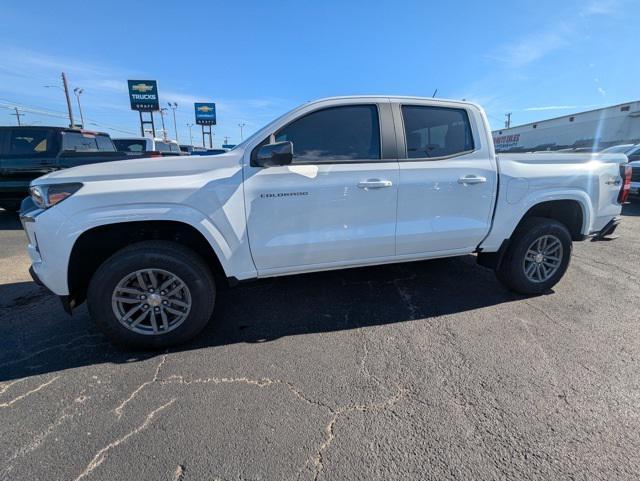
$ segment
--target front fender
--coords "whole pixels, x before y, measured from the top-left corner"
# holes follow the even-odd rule
[[[65,216],[63,210],[55,208],[43,212],[37,219],[35,228],[43,234],[38,236],[42,262],[34,267],[41,280],[57,295],[69,295],[69,289],[67,276],[71,253],[77,241],[82,234],[94,228],[114,224],[141,221],[170,221],[184,223],[198,230],[207,241],[220,262],[226,276],[244,279],[257,276],[250,254],[245,230],[236,234],[229,219],[227,219],[222,209],[218,209],[214,219],[190,205],[165,203],[137,203],[88,208],[83,210],[74,209],[73,216]]]

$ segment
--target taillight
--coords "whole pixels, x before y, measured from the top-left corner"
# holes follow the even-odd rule
[[[153,157],[161,157],[162,155],[163,154],[159,151],[151,151],[147,152],[151,155],[148,156]]]
[[[629,196],[630,190],[631,181],[632,173],[632,167],[628,165],[622,165],[620,168],[621,172],[621,176],[623,180],[621,189],[619,193],[618,199],[618,203],[622,204],[626,203]]]

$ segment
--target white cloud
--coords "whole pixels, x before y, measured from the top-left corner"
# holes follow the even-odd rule
[[[579,13],[584,16],[605,15],[610,15],[618,12],[619,6],[619,2],[616,0],[593,0],[588,2],[584,8]]]
[[[607,92],[601,87],[598,87],[597,89],[598,93],[599,93],[603,96],[606,96]]]

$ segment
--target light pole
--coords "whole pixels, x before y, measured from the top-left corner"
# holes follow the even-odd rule
[[[189,129],[190,143],[190,145],[194,146],[193,145],[193,140],[192,131],[192,127],[195,125],[192,123],[188,123],[186,124]]]
[[[178,135],[176,119],[176,111],[178,106],[177,102],[168,102],[169,107],[172,109],[173,113],[174,129],[176,142],[178,142]]]
[[[67,104],[69,121],[70,127],[73,128],[74,126],[73,113],[66,80],[66,75],[62,72],[63,87],[56,85],[44,85],[45,88],[57,88],[63,90]]]
[[[243,140],[243,128],[247,125],[243,122],[242,122],[237,125],[240,127],[240,131],[241,143]]]
[[[85,125],[82,108],[81,107],[80,96],[85,91],[81,88],[76,87],[76,88],[72,89],[77,99],[78,106],[81,120],[81,125],[83,129]]]
[[[167,109],[165,108],[161,108],[160,110],[162,127],[163,135],[163,140],[167,141],[167,138],[164,120],[164,116],[167,111]]]

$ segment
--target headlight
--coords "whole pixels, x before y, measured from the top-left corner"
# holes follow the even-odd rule
[[[37,185],[30,187],[31,198],[38,207],[42,209],[46,209],[62,201],[76,192],[82,187],[82,183],[70,183],[68,184]]]

